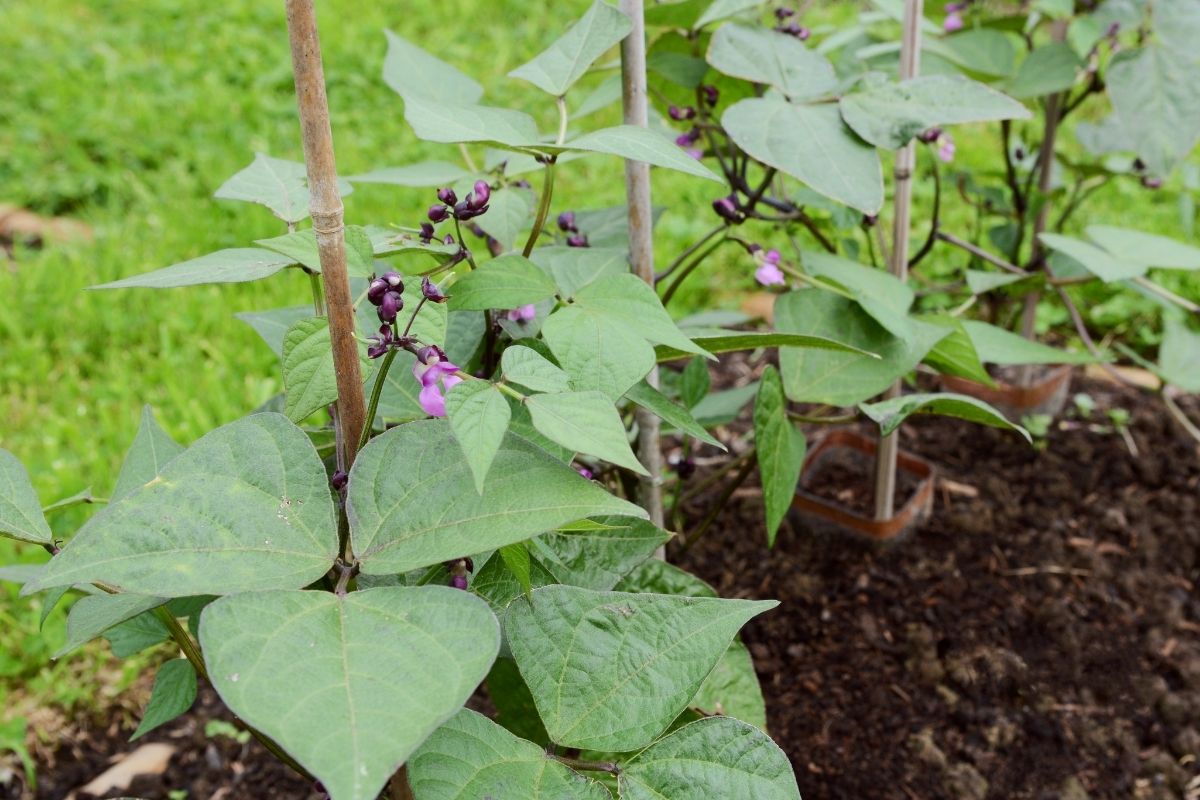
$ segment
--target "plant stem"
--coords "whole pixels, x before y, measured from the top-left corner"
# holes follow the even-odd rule
[[[916,161],[916,141],[910,141],[896,155],[894,175],[895,181],[894,197],[893,248],[890,266],[892,274],[902,282],[907,279],[911,220],[912,179]],[[876,520],[886,520],[893,517],[898,447],[898,431],[881,438],[877,451],[874,492]],[[923,0],[907,0],[905,7],[900,65],[900,80],[912,80],[919,72]],[[883,394],[887,398],[898,396],[901,390],[901,381],[897,381]]]
[[[365,447],[370,438],[383,386],[392,363],[398,351],[392,347],[384,356],[381,364],[372,390],[363,428],[356,449],[360,450]]]
[[[1196,442],[1200,442],[1200,428],[1195,425],[1173,399],[1168,386],[1161,394],[1165,405],[1172,416]]]
[[[694,257],[693,261],[681,270],[679,274],[663,294],[662,303],[666,306],[687,278],[708,256],[728,240],[728,236],[722,236]],[[722,230],[727,232],[729,228],[723,227]]]
[[[361,370],[359,365],[354,313],[347,272],[344,233],[344,211],[339,191],[316,17],[313,0],[286,0],[286,15],[310,196],[310,210],[319,253],[322,280],[328,313],[337,388],[337,423],[339,437],[338,468],[348,472],[353,462],[365,417]]]
[[[534,248],[544,226],[550,207],[554,183],[554,171],[555,163],[552,157],[544,166],[544,173],[543,188],[535,221],[523,250],[523,256],[528,258]]]
[[[320,275],[316,272],[308,271],[313,302],[314,312],[316,316],[321,317],[325,316],[325,307]]]
[[[731,480],[704,519],[686,538],[681,548],[681,552],[686,552],[707,530],[724,509],[735,491],[747,478],[757,462],[753,459],[749,459],[743,465],[735,477]]]
[[[1013,274],[1024,276],[1031,275],[1026,270],[989,253],[973,244],[943,231],[937,231],[937,238],[962,249],[991,264]]]
[[[934,181],[934,194],[932,214],[928,236],[920,249],[908,262],[908,269],[913,268],[930,253],[937,239],[937,234],[940,226],[941,186],[940,170],[936,158],[930,159]]]
[[[83,504],[106,504],[110,502],[108,498],[95,497],[90,494],[90,487],[86,493],[79,496],[64,499],[43,507],[42,511],[44,515],[73,506]]]
[[[667,277],[689,258],[689,257],[715,236],[726,230],[726,226],[723,224],[715,227],[709,231],[691,245],[675,258],[669,266],[656,275],[656,281],[659,281]]]

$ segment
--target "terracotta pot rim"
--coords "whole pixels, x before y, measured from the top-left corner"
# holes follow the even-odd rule
[[[1037,408],[1054,396],[1071,377],[1075,370],[1075,365],[1056,365],[1040,380],[1028,386],[1020,386],[997,380],[994,388],[970,379],[951,375],[939,375],[940,381],[945,388],[956,390],[995,405],[1005,405],[1011,408],[1021,410]]]

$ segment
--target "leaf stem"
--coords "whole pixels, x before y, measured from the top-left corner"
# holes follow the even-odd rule
[[[618,775],[622,772],[620,765],[614,762],[602,762],[588,761],[555,754],[551,754],[551,757],[563,764],[575,770],[594,771],[606,772],[613,775]]]
[[[77,496],[64,499],[43,507],[43,514],[47,514],[73,506],[83,504],[106,504],[110,502],[108,498],[95,497],[90,494],[90,488],[83,493]]]
[[[548,215],[554,186],[554,174],[555,160],[551,156],[544,166],[544,175],[543,188],[535,221],[523,250],[523,256],[528,258],[534,248],[544,226]]]
[[[663,294],[662,305],[667,305],[689,275],[713,252],[729,239],[726,234],[701,251],[695,257],[692,262],[682,269],[679,274]],[[723,226],[721,230],[726,231],[729,229]]]
[[[361,435],[356,450],[360,450],[366,445],[370,438],[383,386],[389,370],[398,350],[394,349],[389,349],[385,356],[378,372],[372,391]]]

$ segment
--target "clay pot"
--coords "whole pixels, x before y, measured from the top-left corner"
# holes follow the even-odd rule
[[[1057,417],[1062,411],[1069,396],[1073,366],[1063,365],[1043,370],[1030,385],[1026,386],[1009,383],[997,378],[995,387],[989,387],[974,381],[956,376],[942,375],[940,381],[945,390],[971,396],[990,404],[1012,421],[1018,423],[1026,416],[1043,415]]]
[[[806,488],[820,472],[824,463],[839,453],[848,451],[856,458],[873,464],[879,442],[846,428],[829,432],[817,441],[807,454],[800,482],[792,503],[792,512],[800,529],[845,533],[864,537],[881,543],[902,536],[928,517],[932,509],[935,468],[933,464],[913,454],[903,451],[898,452],[897,469],[917,479],[917,487],[889,520],[878,520],[811,493]]]

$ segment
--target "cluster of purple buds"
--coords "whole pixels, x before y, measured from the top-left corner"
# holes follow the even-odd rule
[[[391,347],[396,344],[397,339],[395,333],[393,325],[389,324],[383,324],[380,327],[377,335],[367,338],[372,344],[368,346],[367,353],[369,359],[376,359],[386,354]]]
[[[380,277],[371,279],[367,292],[367,297],[370,303],[377,307],[379,320],[388,325],[394,323],[398,314],[403,308],[404,304],[402,293],[404,288],[401,276],[393,270]]]
[[[714,85],[701,85],[700,90],[706,103],[710,106],[716,106],[719,100],[719,91]]]
[[[679,107],[673,104],[669,106],[668,113],[672,120],[679,121],[685,121],[694,119],[697,113],[695,108],[690,106]]]
[[[433,222],[440,222],[452,217],[461,221],[468,220],[486,213],[491,193],[491,187],[486,181],[480,180],[475,182],[473,189],[463,201],[459,202],[455,192],[450,187],[445,187],[438,190],[437,195],[440,202],[430,207],[427,216]]]
[[[938,144],[937,154],[939,159],[946,163],[953,161],[956,153],[956,146],[952,136],[938,127],[928,129],[917,136],[918,140],[926,144]]]
[[[712,202],[712,208],[717,215],[728,222],[735,224],[740,224],[744,219],[744,215],[739,206],[735,193],[728,196],[720,198]]]
[[[566,211],[559,214],[557,221],[557,225],[560,231],[568,234],[566,241],[568,247],[590,247],[586,234],[581,233],[577,228],[575,214],[573,211]]]
[[[700,129],[694,126],[691,130],[676,137],[675,142],[681,148],[691,157],[698,160],[703,156],[703,151],[694,146],[701,136]]]
[[[777,20],[782,21],[795,15],[795,10],[788,7],[780,7],[775,9],[774,14]]]
[[[794,37],[801,41],[805,41],[811,36],[811,32],[809,28],[802,26],[795,22],[790,22],[775,27],[775,31],[786,34]]]

